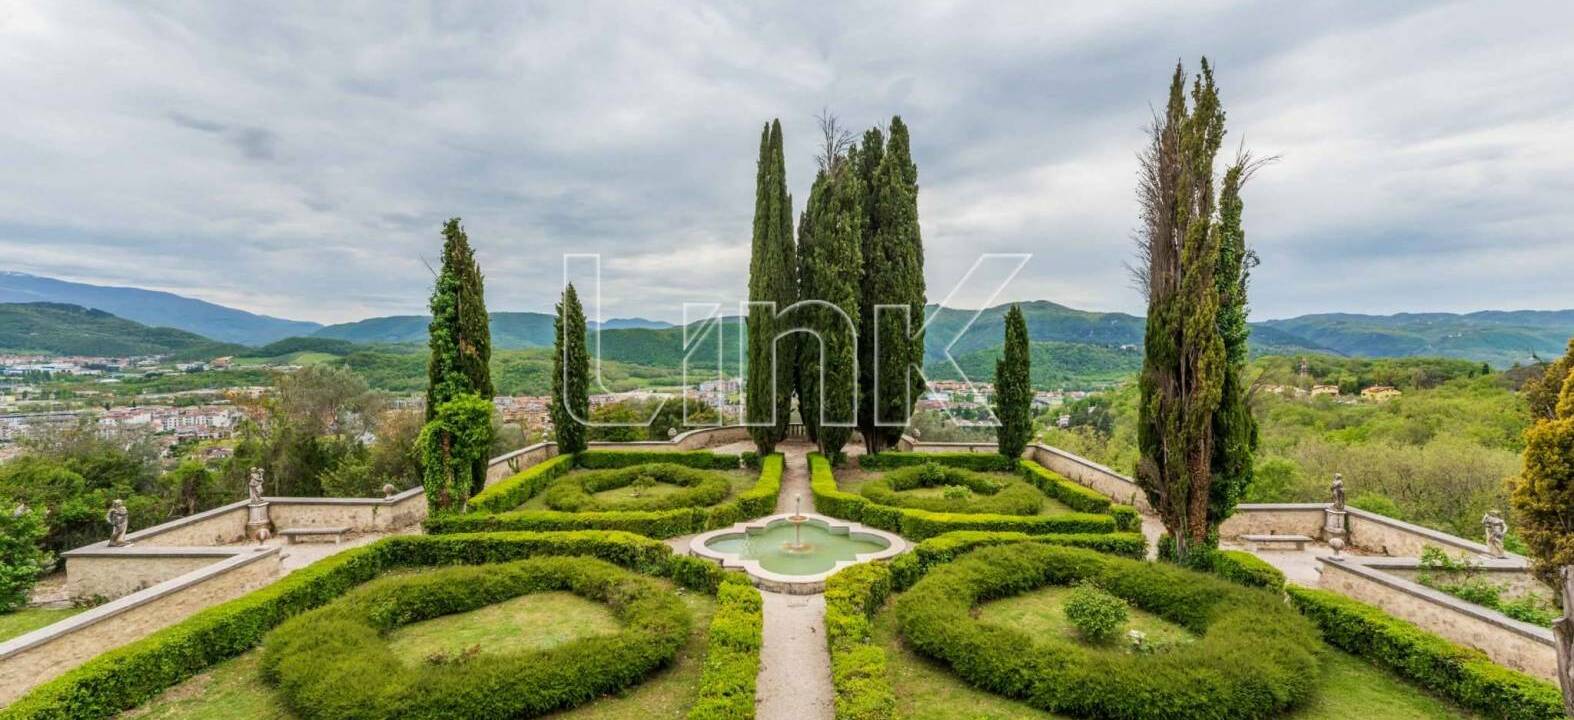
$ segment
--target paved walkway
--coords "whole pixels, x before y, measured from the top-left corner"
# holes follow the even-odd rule
[[[831,720],[834,716],[834,693],[824,627],[824,595],[795,596],[762,591],[764,623],[761,669],[757,680],[756,717],[760,720]],[[815,448],[805,443],[791,443],[777,447],[785,456],[783,483],[776,512],[793,512],[796,495],[802,494],[803,512],[814,511],[806,454]]]

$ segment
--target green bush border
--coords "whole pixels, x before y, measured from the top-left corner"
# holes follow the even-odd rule
[[[1237,550],[1214,550],[1211,555],[1211,566],[1214,573],[1224,578],[1244,585],[1263,588],[1276,592],[1283,592],[1286,586],[1286,578],[1283,572],[1266,561],[1249,552]]]
[[[875,504],[934,512],[947,512],[977,514],[1036,515],[1044,505],[1044,495],[1030,483],[1011,480],[998,480],[983,473],[962,468],[939,466],[939,471],[945,475],[942,481],[932,482],[924,476],[925,466],[917,465],[898,468],[866,482],[859,490],[859,495]],[[939,485],[960,485],[969,489],[978,496],[962,498],[903,496],[900,492],[921,487],[933,487]]]
[[[282,701],[302,718],[334,719],[365,718],[431,719],[466,718],[505,720],[572,708],[635,685],[674,659],[689,639],[693,617],[679,596],[653,579],[605,561],[584,557],[538,557],[499,564],[437,568],[417,574],[388,576],[372,580],[325,605],[285,621],[264,638],[260,674],[276,687]],[[545,591],[566,591],[607,606],[622,625],[616,634],[581,637],[549,649],[491,653],[478,658],[440,664],[405,661],[395,655],[386,638],[386,632],[411,623],[474,610],[517,597]]]
[[[1124,532],[1140,530],[1141,516],[1135,508],[1115,502],[1104,494],[1075,482],[1051,470],[1032,460],[1022,459],[1018,465],[1018,470],[1023,477],[1046,495],[1077,511],[1098,514],[1109,514],[1115,518],[1117,530]]]
[[[1018,543],[1031,543],[1082,548],[1106,554],[1140,560],[1146,557],[1146,539],[1139,533],[1029,535],[1017,532],[954,531],[925,540],[915,545],[910,552],[902,554],[889,562],[894,588],[899,591],[909,588],[934,567],[948,563],[965,554],[979,548]]]
[[[1565,717],[1559,687],[1494,663],[1482,652],[1455,644],[1405,621],[1390,616],[1376,607],[1327,591],[1290,585],[1286,587],[1291,603],[1322,630],[1325,641],[1487,717],[1508,720],[1557,720]]]
[[[504,512],[518,507],[543,490],[554,480],[573,469],[574,455],[555,456],[493,484],[471,498],[467,507],[473,512]]]
[[[611,469],[655,462],[663,462],[683,465],[691,468],[717,470],[740,469],[742,456],[734,453],[715,453],[708,450],[678,451],[614,450],[592,449],[575,454],[576,466],[586,469]]]
[[[728,573],[717,592],[717,608],[709,629],[707,655],[699,683],[698,698],[688,714],[689,720],[749,720],[755,717],[756,683],[760,665],[760,654],[763,638],[763,609],[762,596],[742,574]]]
[[[108,718],[142,704],[168,688],[257,646],[268,631],[291,617],[324,604],[388,570],[399,568],[493,563],[546,555],[580,555],[594,557],[644,573],[669,578],[681,586],[710,593],[716,592],[726,573],[713,563],[675,554],[661,541],[629,533],[599,531],[549,533],[525,532],[443,536],[397,535],[336,554],[294,572],[261,589],[204,610],[148,636],[102,654],[38,687],[0,712],[0,720],[93,720]]]
[[[1036,535],[1076,533],[1111,533],[1117,531],[1113,516],[1071,512],[1049,516],[1025,516],[941,513],[879,505],[859,495],[838,489],[829,461],[818,453],[810,453],[811,487],[817,511],[822,514],[856,522],[902,535],[910,540],[920,541],[948,532],[960,530],[1015,531]]]
[[[699,469],[679,464],[658,462],[633,465],[611,469],[586,471],[552,483],[544,492],[544,500],[549,509],[568,512],[653,511],[711,506],[724,500],[731,491],[731,479],[721,472]],[[655,497],[610,501],[597,499],[594,494],[629,486],[642,477],[648,477],[658,483],[674,486],[676,491]]]
[[[711,506],[657,511],[612,511],[577,513],[543,510],[514,510],[431,516],[423,523],[427,533],[434,534],[515,531],[619,530],[659,538],[675,537],[729,526],[738,522],[769,514],[774,511],[780,490],[783,462],[781,454],[772,454],[761,463],[760,475],[754,487],[730,501]],[[692,463],[699,453],[589,451],[589,454],[616,455],[594,461],[599,469],[609,463],[624,463],[620,467],[638,463],[636,458],[648,462],[663,461],[671,456],[689,456]],[[530,486],[531,492],[515,491],[510,494],[510,499],[522,497],[512,507],[522,504],[548,484],[549,480],[521,482]],[[736,468],[737,455],[720,455],[734,459],[728,468]]]
[[[875,455],[861,455],[858,460],[859,467],[864,470],[881,471],[933,462],[945,466],[984,472],[1016,472],[1016,460],[994,453],[948,452],[883,452]]]
[[[940,661],[973,686],[1049,711],[1087,718],[1190,720],[1275,717],[1310,698],[1321,679],[1318,656],[1321,645],[1314,627],[1277,598],[1211,576],[1171,566],[1120,558],[1081,549],[1035,544],[983,548],[932,571],[896,600],[894,608],[903,638],[917,651]],[[1048,585],[1066,585],[1087,578],[1104,589],[1201,636],[1196,641],[1159,655],[1096,653],[1071,640],[1034,637],[1015,628],[979,623],[969,614],[979,600],[1007,597]]]

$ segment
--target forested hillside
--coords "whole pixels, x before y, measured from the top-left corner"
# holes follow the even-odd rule
[[[55,303],[0,303],[0,349],[67,355],[122,356],[186,353],[211,350],[217,355],[232,347],[186,331],[165,327],[150,327],[98,310],[90,310],[79,306]]]

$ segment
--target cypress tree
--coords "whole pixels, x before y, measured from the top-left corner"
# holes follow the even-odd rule
[[[1032,396],[1028,334],[1024,316],[1017,305],[1013,305],[1006,315],[1003,353],[996,363],[995,374],[995,413],[1000,424],[997,430],[997,443],[1000,454],[1012,460],[1021,456],[1031,436],[1031,413]]]
[[[589,379],[589,361],[586,340],[586,320],[575,288],[569,283],[556,307],[552,392],[550,410],[559,454],[583,452],[587,446],[588,428],[584,423],[590,416],[588,395]]]
[[[1256,262],[1255,255],[1247,249],[1242,221],[1243,205],[1240,194],[1243,185],[1259,165],[1243,154],[1226,171],[1220,191],[1218,219],[1214,227],[1219,236],[1219,249],[1215,280],[1219,296],[1218,330],[1224,346],[1226,363],[1219,407],[1213,418],[1214,454],[1212,462],[1213,479],[1208,520],[1210,528],[1215,528],[1232,514],[1253,479],[1253,459],[1258,443],[1258,426],[1252,414],[1242,376],[1249,354],[1248,343],[1249,335],[1247,295],[1249,272]]]
[[[865,214],[862,205],[865,192],[848,154],[849,139],[835,125],[834,117],[821,119],[826,140],[817,175],[799,229],[800,299],[824,301],[805,308],[809,326],[821,340],[800,342],[800,410],[807,424],[816,428],[814,438],[821,453],[832,459],[840,458],[857,418],[853,405],[858,388],[857,370],[859,309],[859,286],[863,277],[861,250]]]
[[[797,289],[795,252],[792,235],[791,198],[786,189],[782,132],[779,121],[773,121],[763,130],[757,172],[756,210],[754,219],[749,288],[751,302],[774,303],[774,307],[751,306],[747,321],[749,360],[747,372],[746,411],[750,434],[761,454],[773,452],[776,444],[784,438],[789,418],[797,357],[795,337],[786,333],[790,328],[776,317],[796,302]]]
[[[1135,475],[1174,540],[1176,560],[1187,563],[1202,555],[1209,543],[1215,444],[1215,417],[1221,407],[1228,361],[1219,319],[1221,303],[1218,275],[1222,234],[1212,226],[1215,209],[1212,163],[1223,137],[1224,117],[1207,61],[1192,86],[1190,109],[1185,96],[1186,75],[1178,64],[1164,114],[1156,120],[1149,149],[1142,157],[1139,191],[1144,223],[1138,240],[1143,262],[1139,279],[1148,296],[1144,365],[1139,380],[1138,464]]]
[[[850,155],[849,166],[857,174],[863,193],[862,207],[864,218],[860,248],[863,263],[859,288],[859,308],[858,375],[859,397],[857,412],[859,431],[868,452],[878,452],[883,436],[875,432],[874,413],[874,320],[873,316],[874,296],[869,289],[875,281],[877,270],[884,265],[883,253],[878,252],[874,242],[879,223],[875,212],[877,191],[880,186],[876,179],[884,156],[884,136],[879,128],[871,128],[865,132],[861,142]]]
[[[490,371],[490,340],[489,317],[485,306],[483,277],[459,218],[451,218],[443,227],[444,246],[441,266],[430,301],[428,384],[425,411],[428,423],[437,418],[440,406],[463,395],[473,395],[490,400],[494,394]],[[472,462],[469,476],[473,493],[484,487],[487,459],[482,451],[480,458]]]

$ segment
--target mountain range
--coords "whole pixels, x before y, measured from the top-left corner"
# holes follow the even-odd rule
[[[403,346],[406,353],[425,343],[428,317],[417,315],[388,316],[326,326],[259,315],[162,292],[90,285],[10,272],[0,273],[0,304],[0,334],[0,349],[107,355],[218,352],[258,356],[267,344],[341,355],[363,346]],[[1252,345],[1255,354],[1320,354],[1379,357],[1440,356],[1484,361],[1500,367],[1561,354],[1574,330],[1573,309],[1556,311],[1490,311],[1471,313],[1405,313],[1393,315],[1321,314],[1252,323]],[[1082,311],[1047,301],[1020,302],[1037,355],[1055,356],[1084,369],[1089,364],[1109,372],[1126,372],[1139,366],[1145,319],[1129,314]],[[991,365],[1002,339],[1005,304],[979,311],[932,307],[926,339],[926,365],[942,366],[947,349],[968,374]],[[664,322],[635,318],[605,321],[599,333],[603,358],[641,365],[675,368],[684,358],[684,329]],[[546,347],[553,343],[553,315],[534,312],[494,312],[491,316],[493,347],[501,350]],[[741,325],[736,318],[727,318],[722,325],[724,364],[735,366]],[[715,367],[713,343],[693,352],[692,365]],[[961,330],[977,314],[971,327]]]

